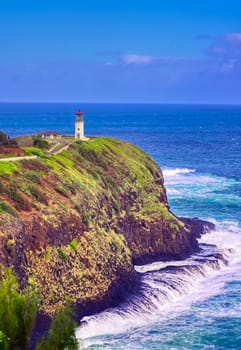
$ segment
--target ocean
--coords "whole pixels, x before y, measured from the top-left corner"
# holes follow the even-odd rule
[[[206,219],[216,223],[216,231],[203,236],[200,240],[202,251],[182,261],[162,262],[158,261],[142,266],[136,266],[136,270],[141,274],[141,283],[140,290],[131,296],[122,304],[98,314],[85,318],[85,324],[76,331],[83,349],[129,349],[187,350],[200,349],[241,349],[241,154],[241,106],[203,105],[116,104],[7,104],[0,104],[0,129],[12,136],[16,136],[48,130],[56,130],[65,134],[73,134],[75,113],[79,107],[84,113],[86,134],[112,136],[136,144],[149,153],[162,168],[171,209],[176,215]]]

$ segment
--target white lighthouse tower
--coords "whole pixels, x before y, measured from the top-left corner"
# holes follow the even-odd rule
[[[82,113],[79,109],[76,113],[75,126],[75,138],[79,140],[88,140],[88,138],[84,136],[84,124],[83,111]]]

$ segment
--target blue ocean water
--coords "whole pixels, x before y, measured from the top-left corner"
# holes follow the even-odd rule
[[[136,267],[137,271],[142,274],[142,282],[140,294],[131,296],[125,304],[86,319],[86,325],[76,332],[83,339],[82,346],[87,349],[184,349],[241,349],[241,169],[241,106],[212,106],[136,104],[50,104],[0,104],[0,129],[12,136],[22,135],[45,130],[57,130],[66,134],[73,134],[75,113],[79,107],[85,112],[85,127],[87,135],[103,135],[117,137],[140,146],[154,158],[163,169],[168,196],[172,211],[177,215],[194,216],[211,220],[216,223],[217,231],[202,237],[199,241],[203,249],[201,254],[195,255],[184,261],[164,263],[158,261],[152,264]]]

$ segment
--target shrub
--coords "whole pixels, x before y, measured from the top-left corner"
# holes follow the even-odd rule
[[[13,216],[18,217],[18,214],[16,210],[9,204],[5,201],[0,201],[0,213],[1,211],[6,212]]]
[[[59,248],[58,250],[58,254],[61,259],[66,262],[68,261],[68,257],[66,253],[64,252],[62,248]]]
[[[0,326],[2,343],[0,343],[0,349],[18,349],[27,350],[31,333],[33,328],[37,313],[37,302],[36,293],[28,288],[23,292],[18,292],[18,284],[16,279],[11,270],[6,270],[6,276],[0,282]]]
[[[68,194],[66,190],[61,184],[57,184],[55,187],[55,191],[59,193],[65,197],[68,197]]]
[[[33,136],[33,146],[41,149],[48,149],[49,145],[47,141],[42,138],[41,136],[37,135],[38,136]]]
[[[75,329],[77,326],[76,322],[73,319],[73,311],[68,307],[59,312],[56,316],[51,323],[50,329],[47,336],[42,338],[37,346],[36,350],[64,350],[62,349],[71,350],[78,350],[78,343],[75,334]]]
[[[11,138],[1,131],[0,132],[0,144],[1,146],[17,148],[18,146],[17,142],[15,141],[17,140],[11,139]]]
[[[41,192],[36,186],[32,185],[30,185],[29,188],[29,190],[32,196],[38,201],[42,203],[47,205],[48,203],[47,199],[44,196]]]
[[[0,145],[3,145],[4,146],[8,144],[8,136],[4,133],[1,131],[0,132]]]
[[[38,308],[38,296],[35,290],[29,287],[23,291],[19,291],[19,286],[13,272],[9,268],[1,279],[0,277],[0,349],[5,350],[18,350],[16,349],[26,350],[30,348],[30,340],[32,332],[36,319]],[[37,346],[36,350],[59,350],[63,349],[70,350],[78,350],[78,343],[75,334],[76,323],[73,319],[73,311],[68,307],[59,312],[52,321],[47,335],[41,339]]]
[[[116,214],[119,214],[121,210],[119,202],[114,200],[113,203],[113,208]]]
[[[69,245],[76,253],[78,246],[78,244],[74,238],[69,244]]]
[[[77,202],[74,202],[74,207],[78,213],[80,213],[82,209],[82,206],[80,202],[79,201],[75,201]]]
[[[31,171],[25,174],[25,178],[32,182],[37,183],[35,184],[40,184],[41,180],[40,181],[40,176],[35,172],[33,171]]]
[[[89,225],[88,224],[90,220],[90,216],[88,212],[89,211],[83,211],[82,216],[82,221],[85,225]]]
[[[1,181],[0,182],[0,194],[6,193],[5,192],[5,187]]]
[[[15,243],[14,239],[8,239],[6,243],[5,247],[7,251],[11,257],[14,257],[15,249]]]
[[[73,194],[74,196],[77,192],[76,188],[78,187],[78,184],[76,183],[65,182],[60,184],[60,183],[55,186],[55,190],[61,194],[66,197],[68,197],[68,194]]]
[[[117,241],[113,240],[111,242],[111,246],[113,249],[115,251],[119,249],[119,243]]]
[[[86,160],[90,162],[100,166],[104,168],[106,168],[108,165],[104,160],[98,153],[98,152],[92,149],[88,149],[83,146],[78,149],[78,150],[81,156]]]
[[[0,330],[0,349],[4,350],[8,350],[8,339],[6,335]]]
[[[104,181],[105,186],[111,190],[116,190],[117,186],[114,180],[111,178],[105,175],[102,177],[103,183]]]
[[[10,185],[8,192],[9,198],[13,200],[15,202],[16,208],[21,210],[30,211],[31,209],[31,204],[28,199],[23,196],[17,189],[15,185]]]
[[[65,183],[64,185],[68,190],[71,194],[75,195],[77,193],[76,186],[77,188],[77,184],[69,183]]]

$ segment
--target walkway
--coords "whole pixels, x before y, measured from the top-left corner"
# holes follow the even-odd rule
[[[37,159],[39,157],[35,155],[34,156],[30,156],[14,157],[4,158],[0,158],[0,161],[5,162],[14,161],[12,162],[23,160]]]
[[[49,154],[54,155],[59,153],[63,151],[64,150],[68,149],[72,142],[70,141],[66,141],[63,143],[58,143],[53,146],[48,152]]]

